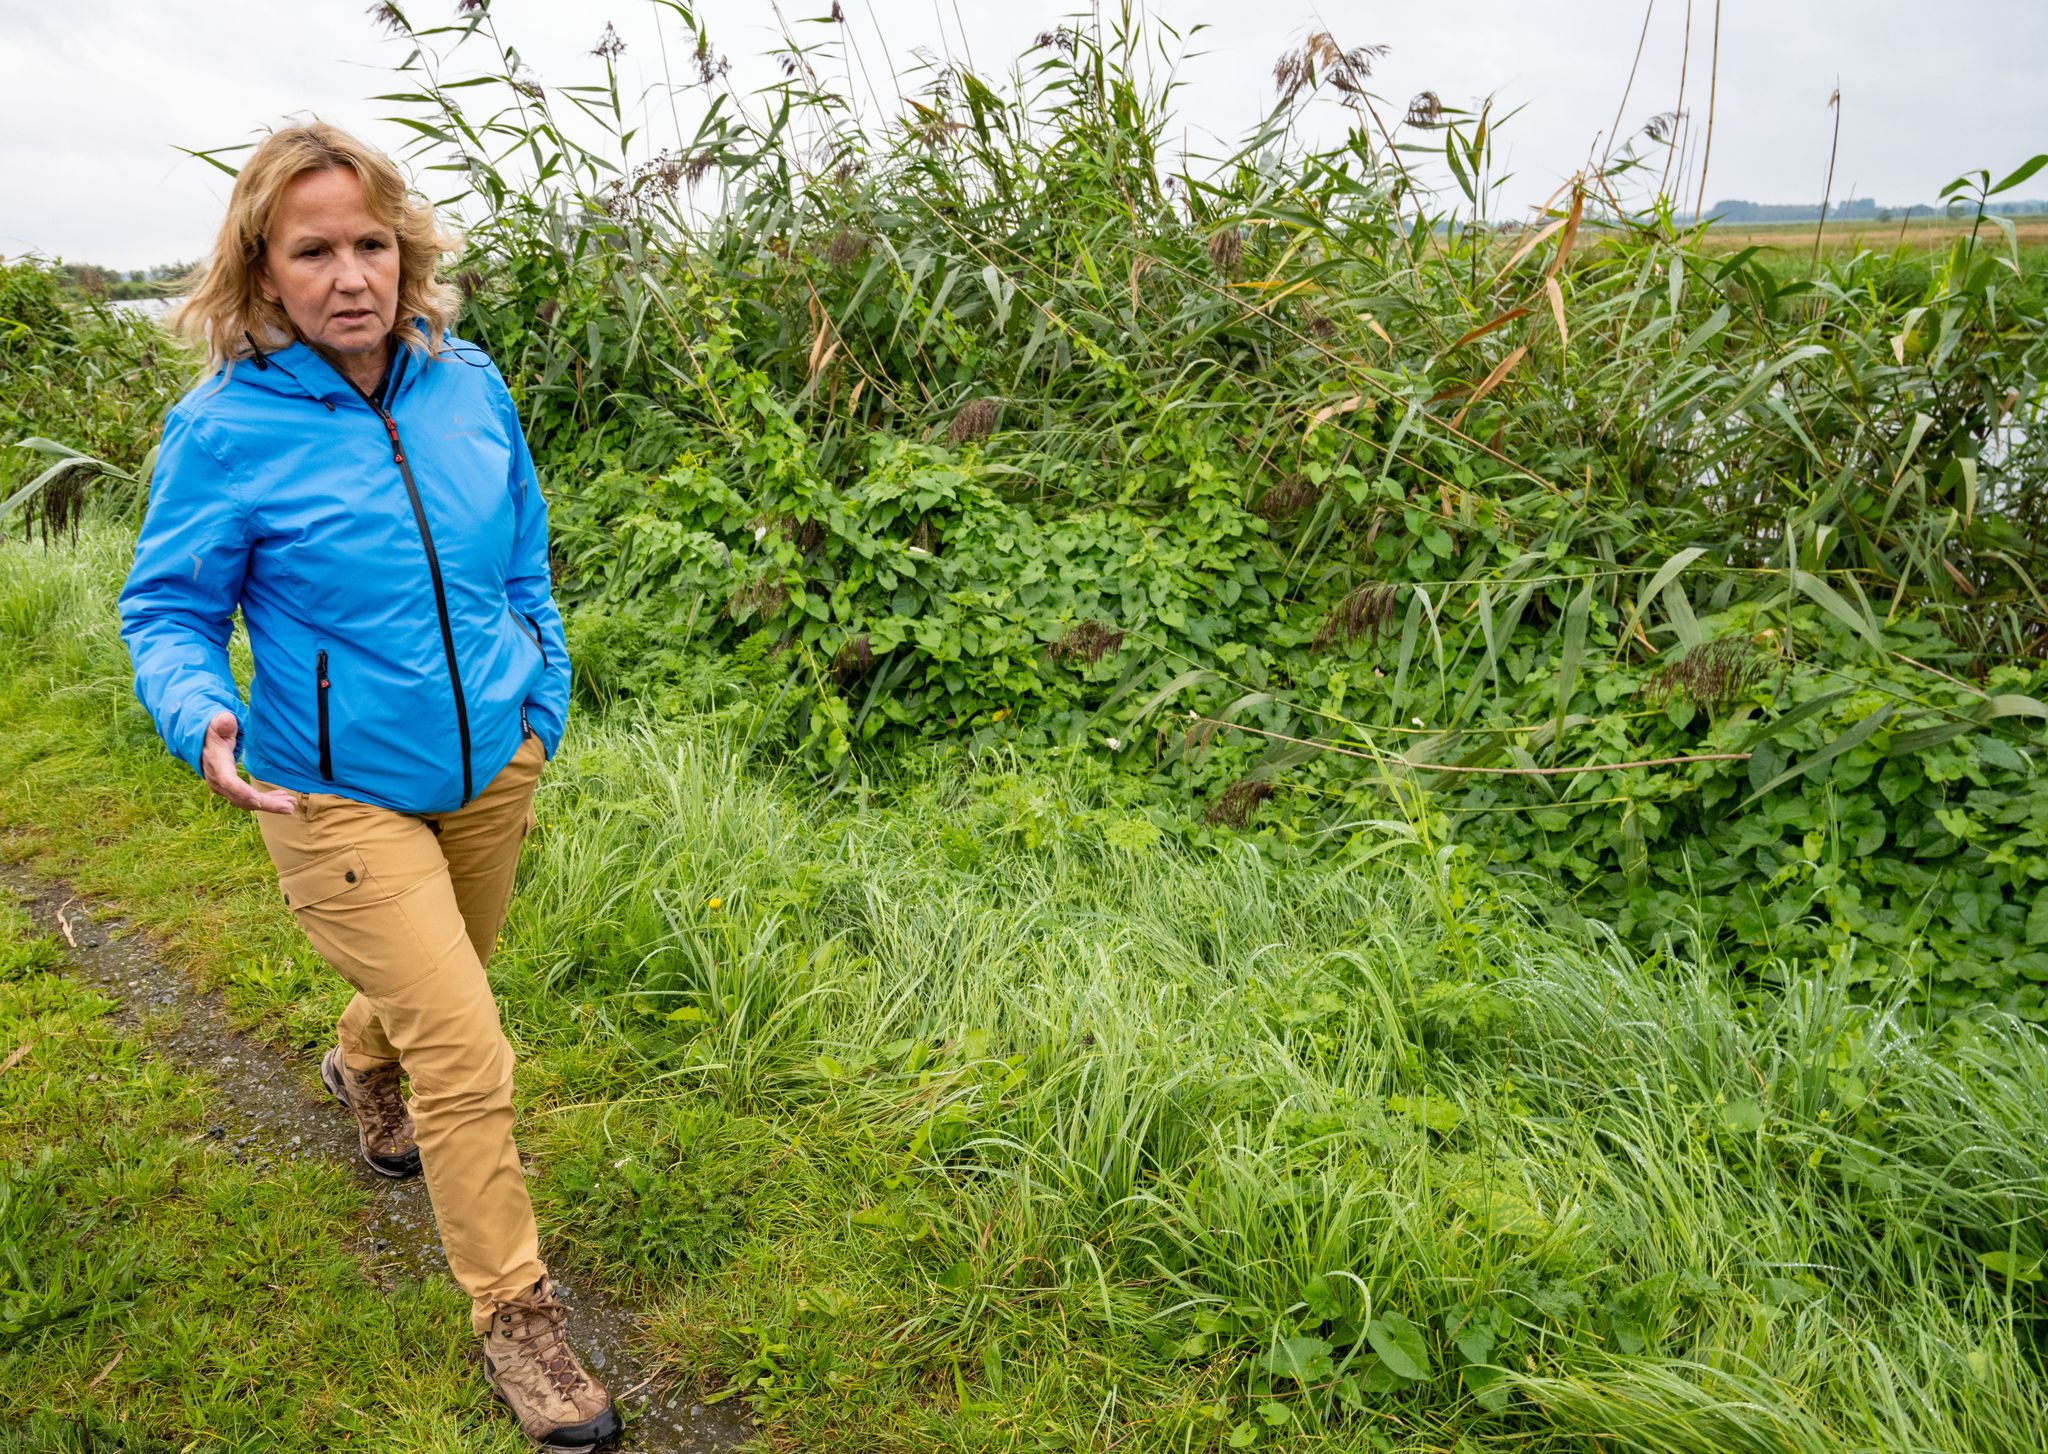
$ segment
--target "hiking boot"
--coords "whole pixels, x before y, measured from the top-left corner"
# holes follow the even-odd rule
[[[523,1434],[539,1449],[579,1454],[618,1436],[623,1425],[607,1390],[583,1369],[564,1338],[567,1309],[557,1300],[546,1277],[526,1291],[494,1309],[490,1330],[483,1340],[484,1368],[495,1391],[518,1418]]]
[[[400,1066],[392,1062],[363,1073],[349,1069],[338,1046],[327,1051],[320,1065],[321,1080],[332,1095],[355,1114],[363,1159],[375,1172],[397,1180],[418,1174],[421,1166],[412,1120],[399,1090]]]

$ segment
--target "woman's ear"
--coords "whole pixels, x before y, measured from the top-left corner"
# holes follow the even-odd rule
[[[267,263],[267,258],[259,257],[256,261],[252,270],[259,295],[266,301],[274,305],[280,303],[280,297],[272,282]]]

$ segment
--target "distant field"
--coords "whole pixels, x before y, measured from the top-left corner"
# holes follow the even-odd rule
[[[1943,218],[1884,223],[1864,220],[1828,223],[1822,233],[1822,250],[1827,256],[1838,256],[1866,249],[1889,251],[1901,247],[1917,251],[1936,251],[1970,231],[1971,223]],[[1804,251],[1812,249],[1816,223],[1776,223],[1724,224],[1711,227],[1706,234],[1706,246],[1713,251],[1734,251],[1751,245]],[[2023,248],[2048,247],[2048,217],[2032,216],[2015,220],[2014,225]],[[1999,230],[1987,222],[1984,230],[1996,239]]]

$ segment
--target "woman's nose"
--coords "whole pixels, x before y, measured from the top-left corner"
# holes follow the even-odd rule
[[[336,280],[336,287],[342,291],[353,292],[363,290],[368,284],[368,271],[357,252],[350,250],[338,254],[339,265]]]

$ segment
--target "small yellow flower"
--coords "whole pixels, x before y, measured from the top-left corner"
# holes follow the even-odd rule
[[[1010,714],[1008,708],[996,710],[992,715],[991,722],[999,722],[1005,719]]]
[[[717,897],[713,897],[707,900],[707,907],[711,910],[719,910],[722,906],[723,902],[722,898]]]

